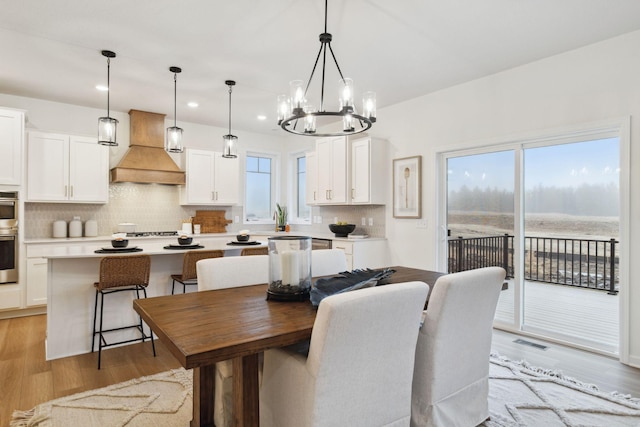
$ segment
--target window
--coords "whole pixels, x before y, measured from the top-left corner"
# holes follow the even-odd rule
[[[310,207],[306,203],[306,157],[304,153],[297,153],[292,156],[292,182],[291,193],[293,197],[292,200],[292,205],[296,208],[290,212],[291,218],[290,217],[291,222],[301,224],[306,224],[310,223],[311,211]]]
[[[275,205],[275,187],[276,157],[271,155],[263,154],[247,154],[246,161],[245,202],[245,222],[250,223],[273,223],[273,212]]]

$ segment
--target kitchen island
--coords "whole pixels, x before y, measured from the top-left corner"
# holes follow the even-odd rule
[[[110,246],[110,240],[97,240],[84,241],[74,244],[48,245],[38,248],[40,257],[47,259],[47,325],[46,358],[48,360],[90,352],[91,348],[95,291],[93,284],[98,278],[100,259],[106,256],[146,254],[151,256],[151,266],[150,281],[147,291],[148,297],[171,294],[171,282],[170,275],[180,273],[182,269],[182,261],[185,250],[163,249],[170,244],[177,244],[177,238],[155,238],[153,239],[129,239],[129,247],[137,246],[142,252],[112,253],[108,254],[94,253],[101,248]],[[115,293],[105,300],[105,322],[109,323],[109,328],[135,323],[138,319],[132,307],[132,296],[127,293]],[[225,256],[239,255],[243,247],[263,247],[267,245],[267,238],[259,240],[260,244],[248,246],[228,245],[235,238],[229,237],[214,237],[196,236],[194,242],[199,242],[206,249],[220,249],[225,251]],[[137,334],[132,329],[109,333],[108,340],[112,342],[134,338]]]

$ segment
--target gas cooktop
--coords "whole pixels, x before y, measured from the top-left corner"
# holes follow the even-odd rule
[[[148,231],[146,232],[131,232],[126,234],[127,237],[139,237],[160,236],[177,236],[179,232],[175,231]]]

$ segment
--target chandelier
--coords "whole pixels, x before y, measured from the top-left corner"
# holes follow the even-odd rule
[[[331,46],[332,36],[327,30],[327,7],[328,0],[325,0],[324,32],[319,35],[321,45],[310,76],[306,84],[301,80],[294,80],[290,82],[290,95],[279,95],[277,99],[278,109],[278,125],[284,130],[293,134],[311,136],[340,136],[356,134],[366,131],[376,122],[376,96],[374,92],[364,92],[363,97],[363,105],[362,114],[358,114],[354,104],[354,92],[352,79],[344,77]],[[331,55],[340,76],[339,87],[339,109],[335,111],[326,111],[324,104],[324,95],[327,49]],[[307,99],[307,93],[321,56],[322,56],[322,76],[319,107],[317,110]],[[323,133],[318,133],[316,129],[319,121],[324,120],[321,126],[336,119],[342,119],[342,131]]]

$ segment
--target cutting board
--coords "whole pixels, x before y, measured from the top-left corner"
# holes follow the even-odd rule
[[[209,210],[196,210],[196,214],[193,218],[193,224],[199,224],[201,227],[201,233],[226,233],[226,225],[233,222],[225,218],[225,211]]]

